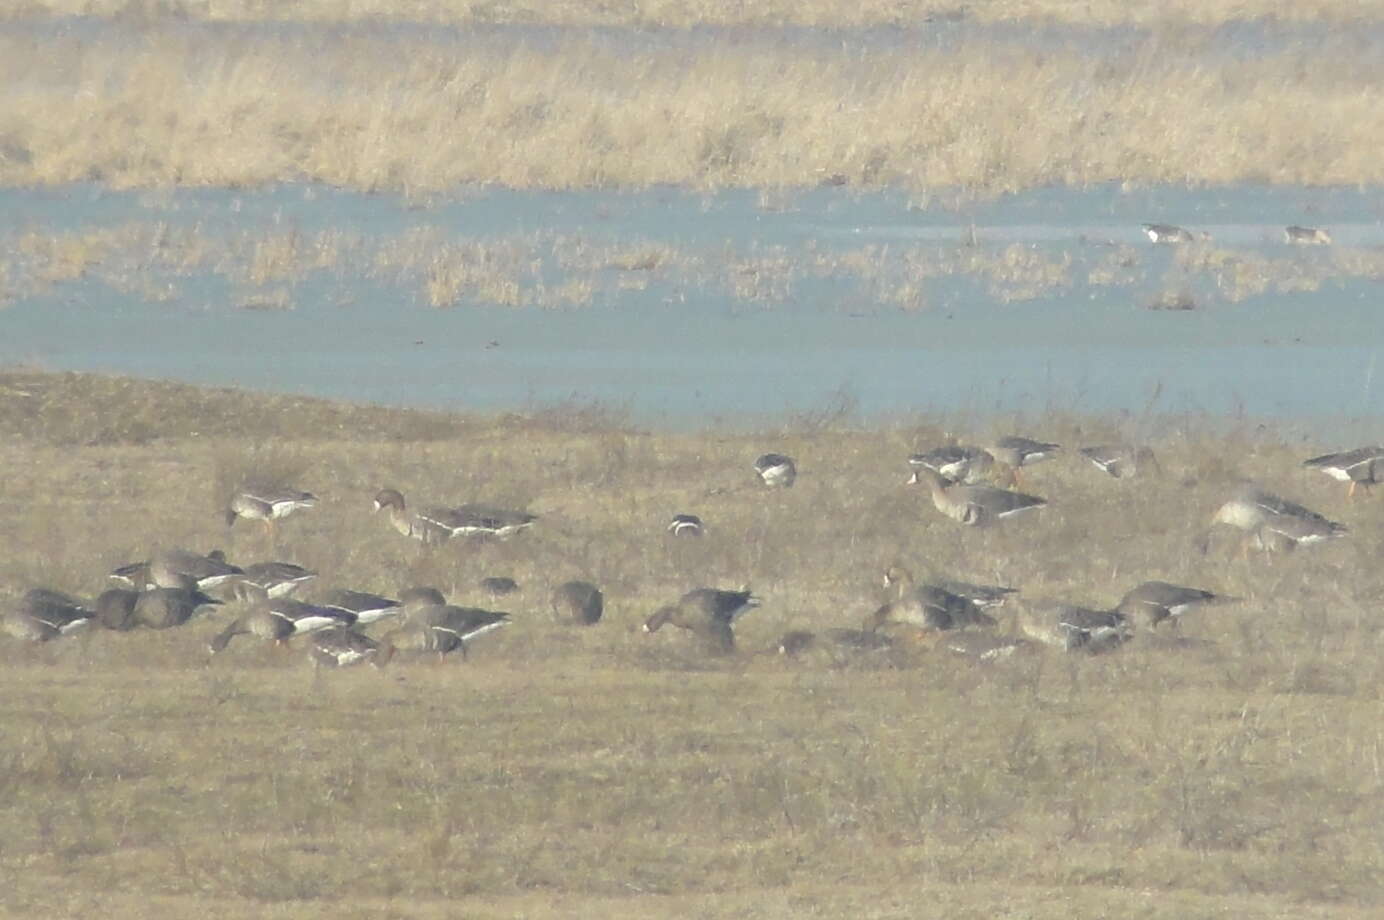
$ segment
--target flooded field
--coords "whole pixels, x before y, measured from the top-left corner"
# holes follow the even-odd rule
[[[677,424],[772,416],[843,402],[864,413],[1076,410],[1232,413],[1288,419],[1378,418],[1379,282],[1384,275],[1384,197],[1378,189],[1266,188],[1041,190],[984,203],[828,188],[805,191],[582,193],[478,191],[467,196],[404,198],[298,185],[263,190],[114,191],[81,187],[3,192],[0,361],[60,369],[98,370],[423,407],[505,409],[577,399],[623,407],[642,423]],[[1140,227],[1149,220],[1175,224],[1210,238],[1183,245],[1152,245]],[[1307,247],[1284,242],[1286,224],[1326,227],[1333,244]]]

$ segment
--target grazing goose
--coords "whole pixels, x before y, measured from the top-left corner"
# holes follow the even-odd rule
[[[1304,467],[1315,469],[1337,480],[1350,483],[1348,497],[1353,497],[1358,486],[1367,490],[1384,476],[1384,447],[1371,446],[1338,453],[1328,454],[1312,458],[1303,462]]]
[[[270,561],[249,565],[244,568],[241,583],[253,586],[263,591],[266,596],[273,598],[287,596],[317,577],[316,572],[292,563]]]
[[[507,537],[532,524],[538,519],[537,515],[479,505],[465,505],[454,508],[436,507],[409,514],[402,494],[395,489],[385,489],[378,493],[374,501],[375,511],[387,510],[392,525],[397,532],[431,545],[441,544],[456,536],[488,536]]]
[[[595,585],[582,581],[569,581],[555,589],[551,601],[554,616],[558,621],[572,623],[578,625],[593,625],[599,622],[603,613],[603,594]]]
[[[1010,595],[1018,593],[1018,589],[1003,586],[983,585],[949,579],[932,579],[925,583],[967,599],[982,609],[1001,606]],[[896,564],[890,566],[884,574],[883,583],[886,588],[894,587],[901,594],[914,584],[912,573],[904,566]]]
[[[1170,244],[1191,243],[1196,241],[1198,237],[1183,228],[1172,225],[1156,223],[1146,223],[1141,226],[1151,242],[1157,244]],[[1201,239],[1210,239],[1205,233],[1199,235]]]
[[[893,641],[889,636],[869,630],[831,628],[820,634],[803,630],[790,631],[781,638],[777,646],[778,654],[795,657],[808,651],[824,647],[845,652],[863,652],[884,650],[893,647]]]
[[[64,593],[42,588],[30,589],[5,618],[5,631],[14,638],[34,642],[44,642],[78,631],[89,624],[93,616],[93,610],[78,599]]]
[[[934,471],[949,485],[958,483],[972,485],[983,483],[991,473],[994,463],[994,456],[983,448],[951,445],[912,455],[908,458],[909,465],[914,468],[923,467]],[[909,483],[917,483],[916,469]]]
[[[444,606],[431,611],[431,615],[424,620],[412,622],[385,635],[380,643],[381,649],[378,661],[381,666],[388,663],[397,652],[436,653],[440,659],[453,651],[460,650],[463,658],[469,657],[467,642],[511,623],[509,614],[472,608]]]
[[[941,632],[974,626],[993,627],[997,622],[969,599],[933,584],[914,585],[911,574],[901,566],[892,566],[885,573],[884,582],[886,586],[896,588],[896,598],[880,607],[866,618],[863,627],[866,631],[875,631],[882,627],[898,625],[910,626],[925,632]]]
[[[215,654],[225,649],[236,635],[250,635],[280,645],[292,637],[334,627],[351,627],[356,620],[355,615],[339,608],[304,603],[287,598],[277,598],[257,602],[227,625],[209,644],[210,653]]]
[[[395,616],[401,612],[402,606],[400,601],[368,593],[342,589],[329,593],[322,603],[323,607],[355,616],[354,623],[358,626],[368,625],[388,617]]]
[[[138,625],[134,612],[141,593],[129,589],[113,588],[102,593],[97,599],[95,616],[98,623],[104,628],[117,631],[126,631]]]
[[[480,579],[479,587],[488,594],[494,597],[508,596],[521,590],[519,585],[513,578],[501,576],[491,576]]]
[[[1005,518],[1044,506],[1047,502],[1042,498],[983,485],[958,485],[947,487],[937,473],[924,467],[918,469],[910,482],[927,482],[934,506],[945,515],[962,524],[973,526],[987,526]]]
[[[776,453],[768,453],[759,457],[754,464],[755,470],[765,484],[771,487],[791,487],[796,479],[796,466],[794,460],[788,456]]]
[[[225,513],[227,526],[233,526],[238,517],[263,521],[267,532],[272,538],[274,521],[284,518],[297,511],[314,507],[318,502],[317,497],[311,493],[289,488],[274,487],[268,488],[252,488],[239,490],[232,496]]]
[[[219,605],[223,602],[202,592],[196,585],[196,581],[190,576],[182,576],[178,587],[157,587],[140,594],[134,606],[133,619],[139,625],[152,629],[165,629],[180,626],[187,622],[199,608],[205,605]]]
[[[1079,650],[1091,653],[1099,653],[1116,648],[1132,636],[1124,615],[1114,610],[1099,610],[1061,603],[1032,605],[1021,611],[1018,620],[1020,631],[1033,640],[1067,651]]]
[[[698,516],[691,514],[680,513],[674,515],[666,530],[675,537],[699,537],[703,535],[704,527],[702,520]]]
[[[1180,586],[1161,581],[1147,581],[1128,591],[1114,609],[1128,620],[1147,628],[1154,628],[1164,621],[1171,621],[1175,626],[1186,612],[1198,606],[1231,602],[1235,599],[1204,590]]]
[[[1010,658],[1033,650],[1034,646],[1032,642],[1020,637],[1000,635],[990,632],[964,631],[947,634],[938,645],[938,648],[950,653],[982,662],[991,662]]]
[[[1252,539],[1264,551],[1291,551],[1299,544],[1311,544],[1342,536],[1349,531],[1345,526],[1331,521],[1319,514],[1251,484],[1239,488],[1236,494],[1217,510],[1208,529],[1198,542],[1203,555],[1208,551],[1212,530],[1221,525],[1237,528],[1245,534],[1244,553],[1248,554],[1249,543]]]
[[[716,650],[727,653],[734,651],[733,623],[746,612],[760,604],[760,600],[746,587],[738,591],[704,588],[695,589],[684,594],[677,603],[659,608],[642,626],[645,633],[655,633],[666,623],[694,633]]]
[[[1005,436],[986,448],[996,463],[1011,472],[1015,485],[1020,482],[1020,471],[1022,467],[1032,465],[1051,458],[1062,449],[1060,445],[1017,436]]]
[[[214,588],[235,580],[244,574],[242,569],[226,562],[223,554],[217,551],[204,555],[183,549],[176,548],[157,552],[148,563],[148,581],[157,587],[170,588],[189,587],[184,583],[189,577],[199,589]]]
[[[380,643],[349,628],[336,626],[312,634],[308,642],[308,657],[315,667],[346,667],[366,663],[375,664],[380,650]]]
[[[1137,447],[1129,445],[1103,445],[1079,448],[1078,452],[1100,470],[1115,478],[1125,478],[1135,476],[1144,470],[1158,471],[1159,467],[1154,453],[1147,447]]]
[[[1285,242],[1289,244],[1306,245],[1328,245],[1332,243],[1332,239],[1328,231],[1324,229],[1307,227],[1295,225],[1286,226],[1284,231]]]

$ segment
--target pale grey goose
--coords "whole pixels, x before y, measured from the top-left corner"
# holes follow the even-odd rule
[[[227,525],[232,527],[238,518],[264,521],[267,531],[272,535],[274,521],[284,518],[297,511],[314,507],[319,503],[317,497],[311,493],[287,487],[247,487],[236,491],[231,498],[225,513]]]
[[[1328,245],[1333,242],[1330,233],[1324,229],[1295,225],[1285,226],[1284,237],[1286,243],[1300,245]]]
[[[281,645],[290,638],[333,627],[349,627],[357,620],[355,615],[339,608],[310,604],[286,598],[275,598],[257,601],[233,620],[210,641],[209,648],[213,654],[223,651],[234,637],[240,635],[252,635],[262,640]]]
[[[983,485],[956,485],[948,487],[937,473],[924,467],[918,469],[912,482],[927,483],[934,506],[949,518],[968,526],[988,526],[1000,520],[1042,507],[1047,503],[1045,499],[1021,493]]]
[[[1132,637],[1133,633],[1124,615],[1115,610],[1099,610],[1070,604],[1037,602],[1023,605],[1018,617],[1018,625],[1021,632],[1030,639],[1064,650],[1098,653],[1114,649]]]
[[[1078,449],[1078,453],[1089,461],[1098,469],[1114,478],[1126,478],[1135,476],[1145,471],[1157,472],[1159,468],[1154,452],[1149,447],[1121,444],[1084,447]]]
[[[569,581],[560,585],[554,590],[551,600],[551,604],[554,616],[558,621],[578,625],[594,625],[600,621],[604,608],[603,594],[595,585],[584,581]]]
[[[190,578],[198,589],[212,588],[237,580],[244,574],[242,569],[226,562],[224,555],[217,550],[205,555],[179,548],[173,548],[155,552],[148,564],[148,581],[157,587],[170,588],[186,587],[184,580]]]
[[[940,579],[928,579],[923,583],[938,587],[953,594],[966,598],[980,608],[984,609],[1001,606],[1010,595],[1018,593],[1018,589],[1012,587],[978,584],[952,579],[942,578]],[[903,591],[910,589],[914,583],[912,572],[903,565],[893,564],[884,572],[883,583],[886,588],[894,588],[900,597]]]
[[[347,667],[367,663],[375,664],[380,651],[380,643],[347,627],[335,626],[313,633],[308,640],[308,657],[315,667]]]
[[[5,631],[14,638],[35,642],[44,642],[78,631],[90,624],[95,612],[88,604],[70,595],[45,588],[36,588],[28,591],[6,615],[4,623]]]
[[[993,455],[983,448],[955,445],[950,445],[911,455],[907,460],[911,468],[923,467],[934,471],[948,484],[963,484],[972,485],[984,482],[990,474],[995,461]],[[908,482],[912,484],[918,482],[916,470]]]
[[[885,574],[885,584],[895,589],[896,597],[878,608],[864,620],[863,628],[869,632],[890,626],[908,626],[926,633],[941,632],[975,626],[992,628],[997,622],[969,599],[932,584],[915,585],[910,574],[900,566],[892,566]]]
[[[1208,549],[1212,530],[1221,525],[1237,528],[1245,535],[1245,553],[1251,540],[1266,551],[1290,551],[1300,544],[1311,544],[1343,536],[1348,532],[1348,528],[1300,505],[1284,499],[1253,484],[1242,484],[1231,498],[1219,507],[1211,521],[1210,527],[1200,539],[1200,548],[1204,554]]]
[[[1129,590],[1123,597],[1115,609],[1127,619],[1145,628],[1153,628],[1166,621],[1176,624],[1185,613],[1199,606],[1232,602],[1236,599],[1205,590],[1187,587],[1156,580],[1145,582]]]
[[[488,536],[507,537],[531,525],[538,519],[537,515],[476,504],[463,505],[454,508],[434,507],[411,513],[407,509],[403,495],[395,489],[383,489],[375,496],[374,505],[376,511],[386,510],[395,531],[428,544],[439,544],[457,536]]]
[[[1353,497],[1358,486],[1368,489],[1384,478],[1384,447],[1370,446],[1311,458],[1303,462],[1304,467],[1317,470],[1339,481],[1349,483],[1348,497]]]
[[[468,654],[468,642],[509,624],[511,620],[507,613],[442,605],[428,608],[425,614],[409,621],[406,625],[385,635],[380,643],[379,665],[384,666],[399,652],[435,653],[440,657],[460,649],[464,659]]]
[[[368,625],[388,617],[399,615],[402,609],[401,601],[370,593],[344,589],[338,589],[328,594],[321,602],[321,606],[353,615],[356,625]]]
[[[736,591],[708,588],[698,588],[683,594],[677,603],[659,608],[642,626],[645,633],[655,633],[666,623],[692,632],[714,649],[724,652],[734,651],[733,625],[738,618],[761,603],[748,587]]]

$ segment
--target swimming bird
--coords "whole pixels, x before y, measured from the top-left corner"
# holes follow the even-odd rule
[[[376,511],[387,510],[393,528],[400,533],[431,545],[441,544],[456,536],[488,536],[507,537],[531,525],[538,519],[538,515],[473,504],[453,508],[435,507],[410,514],[407,510],[403,495],[395,489],[383,489],[375,496],[374,505]]]
[[[308,657],[315,667],[346,667],[367,663],[375,663],[380,650],[380,643],[352,629],[338,626],[325,629],[312,634],[308,641]]]
[[[70,595],[45,588],[35,588],[26,592],[17,605],[7,613],[4,623],[5,631],[14,638],[34,642],[44,642],[79,631],[91,622],[94,612],[89,605]]]
[[[227,526],[232,526],[239,517],[264,521],[268,535],[273,536],[273,522],[301,510],[317,506],[318,498],[311,493],[284,487],[248,487],[237,491],[231,498],[225,513]]]
[[[1332,243],[1332,238],[1327,230],[1294,225],[1285,227],[1285,242],[1289,244],[1308,245],[1328,245]]]
[[[1146,581],[1128,591],[1115,608],[1126,620],[1151,629],[1166,621],[1177,624],[1185,613],[1196,607],[1204,605],[1232,602],[1236,599],[1204,590],[1181,586],[1161,581]]]
[[[1370,446],[1311,458],[1303,462],[1304,467],[1315,469],[1337,480],[1350,483],[1348,497],[1353,497],[1358,486],[1367,490],[1384,478],[1384,447]]]
[[[603,594],[594,584],[583,581],[569,581],[559,586],[554,590],[551,601],[553,613],[557,621],[572,623],[578,625],[593,625],[600,621],[603,613]]]
[[[680,513],[674,515],[666,530],[675,537],[698,537],[703,535],[704,527],[702,520],[698,516],[691,514]]]
[[[666,623],[692,632],[717,651],[728,653],[734,651],[733,623],[750,610],[760,605],[760,600],[746,586],[738,591],[707,588],[698,588],[683,594],[677,603],[659,608],[642,626],[645,633],[655,633]]]
[[[765,484],[771,487],[791,487],[796,479],[796,465],[792,458],[782,454],[774,453],[766,453],[758,458],[754,464],[755,470]]]
[[[1039,603],[1025,606],[1020,612],[1018,619],[1019,630],[1028,638],[1063,650],[1096,653],[1112,650],[1133,636],[1124,614],[1114,610],[1100,610],[1062,603]]]
[[[224,650],[234,637],[240,635],[251,635],[280,646],[292,637],[334,627],[351,627],[356,621],[355,615],[339,608],[310,604],[286,598],[276,598],[256,602],[247,610],[235,618],[210,641],[209,648],[212,655]]]
[[[1119,445],[1104,445],[1078,448],[1078,452],[1100,470],[1115,478],[1126,478],[1134,476],[1145,470],[1157,471],[1159,467],[1153,451],[1146,446]]]
[[[924,467],[937,473],[948,485],[958,483],[972,485],[984,482],[991,472],[994,464],[994,458],[991,453],[980,447],[950,445],[911,455],[907,460],[911,467]],[[917,482],[916,471],[909,483]]]
[[[1195,242],[1198,237],[1185,229],[1172,225],[1156,223],[1146,223],[1141,226],[1151,242],[1157,244],[1175,244]],[[1205,233],[1199,235],[1201,239],[1210,239]]]
[[[1284,499],[1253,484],[1244,484],[1215,512],[1208,529],[1199,540],[1199,548],[1204,555],[1208,550],[1212,532],[1221,525],[1237,528],[1245,534],[1244,552],[1246,556],[1251,539],[1264,551],[1290,551],[1300,544],[1312,544],[1343,536],[1348,532],[1348,528],[1300,505]]]
[[[329,593],[322,602],[321,606],[354,616],[354,624],[358,626],[368,625],[388,617],[397,616],[402,610],[401,601],[392,599],[369,593],[343,589],[339,589]]]
[[[937,473],[925,467],[919,467],[909,483],[925,482],[928,486],[934,506],[945,515],[962,524],[973,526],[987,526],[1003,519],[1047,505],[1046,499],[984,485],[955,485],[948,487]]]

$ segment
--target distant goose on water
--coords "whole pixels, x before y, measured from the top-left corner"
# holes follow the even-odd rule
[[[1157,223],[1146,223],[1141,226],[1144,232],[1152,243],[1159,244],[1176,244],[1196,242],[1198,238],[1205,240],[1210,238],[1205,234],[1196,235],[1183,228],[1173,225]]]
[[[1350,483],[1347,497],[1353,497],[1359,486],[1367,490],[1384,478],[1384,447],[1372,446],[1314,457],[1303,462],[1304,467],[1317,470],[1339,481]]]
[[[786,455],[775,453],[767,453],[759,457],[754,464],[755,470],[765,484],[771,487],[791,487],[795,481],[797,472],[794,460]]]
[[[760,604],[760,600],[746,587],[738,591],[707,588],[698,588],[684,594],[677,603],[659,608],[644,624],[643,629],[645,633],[655,633],[666,623],[694,633],[715,650],[728,653],[734,650],[733,624],[739,617]]]

